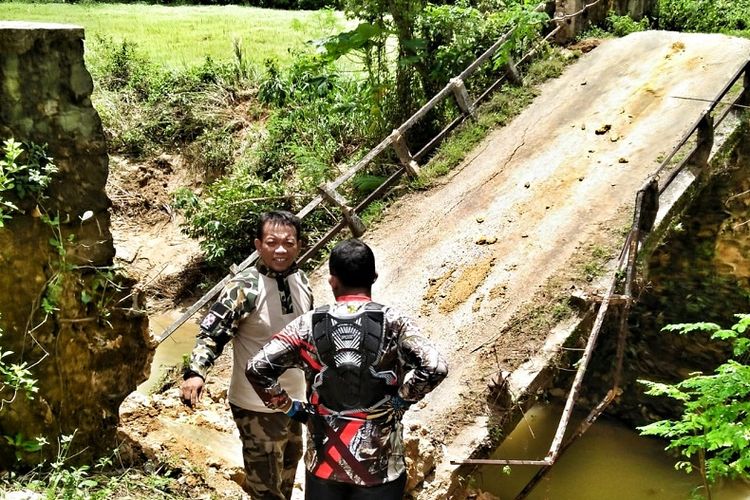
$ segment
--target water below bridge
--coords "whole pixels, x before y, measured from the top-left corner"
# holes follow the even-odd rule
[[[674,469],[675,458],[664,452],[665,443],[661,440],[642,437],[630,428],[613,419],[602,418],[562,456],[549,473],[528,496],[528,500],[578,500],[595,499],[618,500],[686,500],[700,483],[699,478]],[[561,406],[537,406],[530,411],[494,455],[497,458],[538,458],[546,455],[560,417]],[[505,474],[501,466],[485,466],[475,475],[477,487],[493,494],[504,500],[514,498],[536,472],[536,467],[514,466]],[[750,498],[750,485],[736,481],[722,483],[712,488],[712,499],[717,500],[745,500]]]

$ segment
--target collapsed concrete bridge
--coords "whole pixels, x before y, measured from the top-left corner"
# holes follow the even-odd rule
[[[475,464],[469,462],[486,457],[542,391],[554,385],[560,363],[573,363],[566,346],[586,341],[598,310],[596,302],[570,308],[570,296],[605,297],[622,261],[618,256],[626,241],[646,251],[689,198],[708,162],[733,130],[731,107],[714,102],[731,99],[746,88],[749,41],[724,36],[647,32],[607,41],[568,67],[561,77],[544,85],[534,103],[507,126],[494,132],[433,190],[406,195],[388,209],[383,219],[363,236],[377,254],[379,278],[373,290],[375,300],[396,305],[415,318],[450,361],[451,374],[435,392],[406,414],[407,456],[412,494],[419,498],[463,498],[462,483]],[[231,423],[224,430],[201,428],[210,412],[179,412],[179,423],[165,416],[175,404],[176,394],[165,394],[154,404],[164,412],[149,425],[149,441],[177,448],[204,445],[208,464],[224,464],[216,470],[241,470],[241,456],[231,437]],[[322,267],[312,277],[317,304],[332,300]],[[223,403],[221,375],[209,389],[217,406]],[[131,405],[126,411],[128,420],[142,418],[154,409],[139,410]],[[637,225],[645,234],[633,236],[634,211],[642,214]],[[609,295],[610,311],[629,299]],[[560,442],[557,451],[537,462],[554,462]]]

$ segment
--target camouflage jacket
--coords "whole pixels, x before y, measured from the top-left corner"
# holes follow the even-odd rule
[[[307,470],[319,478],[365,486],[377,485],[395,480],[405,472],[401,418],[404,411],[389,400],[378,406],[355,412],[332,412],[323,406],[312,387],[316,376],[323,367],[312,332],[312,311],[293,321],[270,341],[247,365],[246,376],[267,406],[277,409],[290,408],[290,396],[276,380],[289,367],[298,367],[304,370],[307,383],[308,397],[314,412],[308,422],[307,442],[305,460]],[[417,326],[395,309],[383,306],[384,326],[378,370],[392,370],[397,376],[398,396],[411,403],[420,400],[446,377],[448,368],[446,362],[431,343],[421,335]],[[369,301],[365,296],[340,297],[330,309],[330,313],[352,314],[362,309]]]
[[[285,273],[277,273],[259,263],[236,275],[225,287],[202,321],[186,375],[197,374],[205,379],[208,371],[229,341],[233,342],[233,370],[228,397],[231,403],[248,410],[266,412],[270,411],[257,396],[244,375],[244,366],[274,334],[312,307],[312,293],[306,276],[294,266]],[[285,388],[304,398],[304,376],[299,370],[289,372],[282,381]]]

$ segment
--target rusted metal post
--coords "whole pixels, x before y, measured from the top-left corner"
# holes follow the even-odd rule
[[[452,78],[450,81],[454,96],[459,107],[464,114],[475,117],[475,109],[464,83],[462,79],[456,78]]]
[[[750,105],[750,62],[749,60],[745,67],[744,71],[743,86],[743,90],[737,101],[737,104],[745,106]]]
[[[345,221],[353,236],[358,238],[364,234],[366,230],[366,227],[362,221],[347,203],[343,196],[334,189],[332,189],[324,184],[318,187],[318,188],[326,199],[338,206],[341,211]]]
[[[394,149],[401,163],[410,177],[415,178],[419,176],[420,170],[419,166],[409,150],[404,137],[398,129],[394,129],[391,135],[392,143]]]
[[[614,399],[618,394],[615,390],[610,390],[605,397],[590,413],[585,420],[581,423],[576,431],[566,442],[560,450],[560,456],[580,437],[588,430]],[[515,498],[514,500],[520,500],[524,499],[551,469],[552,464],[547,465],[543,465]]]
[[[700,122],[697,128],[697,142],[695,150],[690,160],[692,164],[700,167],[704,167],[707,165],[714,139],[714,123],[713,116],[707,113]]]
[[[638,192],[636,198],[636,204],[634,218],[639,230],[645,233],[650,232],[653,227],[659,207],[659,189],[658,182],[653,176]]]

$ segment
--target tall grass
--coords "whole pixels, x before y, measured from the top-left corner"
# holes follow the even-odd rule
[[[87,40],[87,58],[96,57],[97,40],[106,39],[118,44],[125,40],[137,44],[144,56],[154,63],[177,69],[188,67],[201,63],[207,56],[218,62],[230,60],[234,54],[234,40],[239,40],[249,63],[260,67],[267,58],[276,59],[281,66],[285,66],[292,61],[292,51],[307,42],[340,31],[344,21],[343,15],[329,11],[287,11],[237,6],[169,6],[134,4],[49,4],[4,2],[0,4],[0,20],[17,20],[73,24],[84,27]]]

